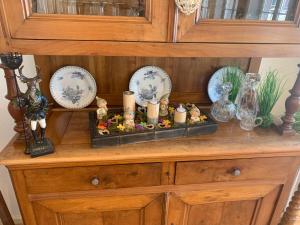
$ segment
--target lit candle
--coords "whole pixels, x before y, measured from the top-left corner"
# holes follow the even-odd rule
[[[130,91],[127,91],[123,92],[123,108],[124,112],[127,111],[136,113],[135,112],[135,99],[134,92]]]
[[[152,100],[148,102],[147,107],[147,123],[150,124],[156,125],[158,123],[159,115],[159,105],[160,105],[158,101],[154,100]]]
[[[187,113],[185,108],[180,104],[180,106],[175,110],[174,123],[177,124],[185,124],[186,122]]]

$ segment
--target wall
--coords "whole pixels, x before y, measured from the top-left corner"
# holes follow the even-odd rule
[[[273,110],[273,114],[277,116],[282,116],[285,112],[285,101],[286,99],[289,95],[289,90],[292,88],[297,76],[299,69],[297,65],[300,64],[300,58],[286,58],[282,59],[274,58],[266,58],[262,60],[262,61],[260,69],[260,73],[262,76],[265,75],[268,70],[273,69],[271,70],[277,69],[281,78],[286,82],[284,89],[284,93],[283,94],[277,103]]]
[[[287,80],[284,93],[276,106],[275,105],[274,114],[278,115],[282,115],[285,111],[283,106],[286,98],[289,95],[288,90],[291,89],[296,77],[298,70],[297,64],[300,62],[300,58],[287,58],[285,59],[263,59],[261,64],[260,73],[264,74],[270,69],[277,69],[279,73],[283,79]],[[7,111],[6,107],[8,102],[5,98],[6,91],[6,87],[4,77],[2,71],[0,71],[0,120],[1,124],[0,129],[0,149],[3,149],[8,142],[10,138],[14,135],[13,126],[13,122]],[[14,219],[20,219],[20,214],[13,191],[12,187],[7,171],[4,167],[0,167],[0,189],[3,193],[11,213]],[[25,67],[24,69],[24,73],[34,75],[35,73],[34,64],[34,60],[32,56],[24,56],[24,63]]]
[[[7,88],[6,89],[6,84],[3,71],[0,70],[0,126],[0,151],[2,150],[15,133],[13,129],[14,125],[14,121],[10,116],[7,110],[8,101],[5,97]],[[8,174],[7,169],[0,165],[0,189],[4,196],[5,200],[12,215],[15,220],[20,220],[21,216],[18,207],[12,185]],[[24,74],[35,75],[34,60],[32,56],[24,56],[24,63],[23,61],[24,69]],[[24,89],[24,86],[21,86],[21,89]]]

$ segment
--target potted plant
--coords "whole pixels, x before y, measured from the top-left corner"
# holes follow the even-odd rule
[[[271,112],[283,92],[283,88],[285,84],[282,79],[281,80],[279,76],[277,70],[271,70],[269,71],[268,71],[261,83],[258,89],[258,98],[259,112],[258,116],[262,118],[263,120],[261,127],[266,128],[270,127],[271,126],[273,122],[273,118]]]

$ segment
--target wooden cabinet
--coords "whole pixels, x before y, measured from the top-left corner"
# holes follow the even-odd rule
[[[169,4],[169,0],[124,0],[113,3],[116,1],[105,1],[105,6],[101,5],[100,1],[67,1],[60,0],[60,1],[49,0],[35,1],[27,0],[23,1],[19,0],[13,0],[9,1],[3,1],[3,5],[7,17],[8,25],[12,39],[37,39],[41,40],[45,39],[66,40],[100,40],[123,41],[167,41],[168,35],[169,13],[168,15]]]
[[[189,16],[179,13],[178,18],[178,30],[175,39],[179,42],[197,42],[214,43],[216,42],[223,43],[300,43],[300,30],[298,21],[299,17],[299,7],[300,5],[298,0],[278,0],[272,1],[250,0],[231,1],[219,0],[203,0],[201,6],[197,12]]]
[[[289,157],[275,157],[273,158],[263,158],[183,162],[157,163],[72,167],[58,168],[60,167],[36,168],[12,170],[11,174],[16,192],[19,201],[26,225],[86,225],[90,224],[101,225],[234,225],[277,225],[291,186],[297,166],[295,158]],[[237,175],[242,179],[235,179],[224,176],[223,171],[227,171],[230,165],[239,165],[243,174]],[[99,183],[90,183],[91,174],[99,176]],[[214,178],[219,176],[225,179],[212,179],[212,173]],[[186,168],[190,173],[184,173],[182,168]]]
[[[176,7],[174,0],[120,0],[116,1],[110,0],[105,1],[79,0],[68,1],[64,0],[12,0],[10,1],[0,1],[0,8],[3,12],[3,20],[9,32],[7,32],[11,51],[17,51],[28,54],[49,55],[98,55],[121,56],[147,56],[170,57],[262,57],[299,56],[300,43],[299,14],[299,0],[276,0],[272,1],[250,0],[203,0],[202,4],[194,14],[187,16],[180,12]]]
[[[4,52],[6,51],[8,47],[7,44],[6,35],[5,35],[3,27],[2,20],[2,19],[0,15],[0,52]]]
[[[177,225],[264,225],[275,224],[271,222],[273,213],[276,206],[276,202],[280,194],[281,189],[280,185],[259,183],[244,185],[242,183],[237,185],[231,186],[227,184],[218,187],[216,186],[207,189],[196,191],[184,191],[172,193],[170,194],[169,207],[168,224]]]
[[[251,133],[242,131],[237,123],[221,124],[217,132],[212,135],[164,141],[104,148],[97,150],[90,148],[90,144],[87,112],[57,112],[53,111],[49,118],[49,136],[56,144],[56,152],[51,155],[32,159],[28,156],[23,154],[24,146],[17,141],[9,145],[0,155],[1,163],[8,167],[25,224],[30,225],[129,225],[277,225],[288,200],[298,168],[300,156],[299,149],[299,137],[283,137],[271,130],[259,129]],[[96,176],[98,182],[93,181]]]
[[[101,196],[86,197],[82,196],[74,198],[42,200],[33,202],[33,207],[36,220],[36,224],[41,225],[101,225],[163,225],[164,211],[164,194],[143,194],[145,195],[119,196],[117,195],[113,196],[99,197]]]

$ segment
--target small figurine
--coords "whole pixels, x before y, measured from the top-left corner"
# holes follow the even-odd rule
[[[197,108],[194,104],[191,106],[190,113],[191,116],[190,121],[191,123],[195,123],[200,122],[200,117],[201,113],[198,107]]]
[[[97,118],[98,120],[102,120],[103,118],[107,116],[107,112],[108,110],[107,105],[107,101],[104,99],[97,97],[96,96],[97,106],[98,106],[97,113]]]
[[[160,107],[159,116],[164,117],[168,116],[169,111],[168,113],[169,98],[168,100],[169,95],[167,95],[169,94],[165,95],[161,98],[160,103]]]
[[[28,78],[23,75],[22,71],[23,67],[19,68],[19,78],[22,82],[26,84],[28,88],[26,93],[22,94],[21,99],[22,104],[25,108],[25,114],[26,118],[30,121],[30,125],[34,142],[35,143],[30,144],[29,148],[26,153],[30,153],[32,157],[35,157],[44,155],[49,154],[54,152],[54,147],[51,141],[45,138],[46,126],[46,114],[48,110],[48,102],[46,97],[41,94],[37,87],[40,82],[42,81],[39,74],[39,68],[37,68],[38,75],[33,78]],[[37,128],[38,123],[41,129],[40,134],[40,138],[38,137]]]
[[[123,126],[125,127],[126,131],[129,131],[134,129],[135,128],[135,124],[134,119],[135,115],[134,112],[130,111],[131,110],[126,110],[124,113],[124,119]]]

